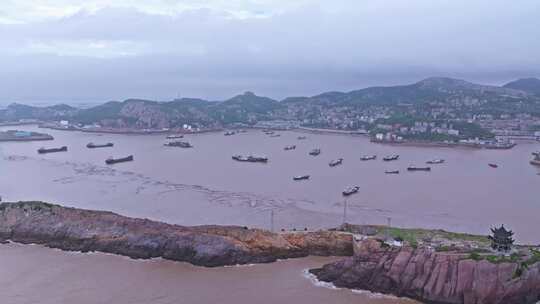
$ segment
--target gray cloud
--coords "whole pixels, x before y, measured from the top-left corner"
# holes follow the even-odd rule
[[[540,21],[540,2],[527,0],[511,5],[506,1],[493,0],[467,1],[463,0],[445,1],[374,1],[302,1],[295,5],[285,5],[288,1],[220,1],[209,1],[199,6],[200,1],[114,1],[117,5],[106,5],[107,1],[89,1],[73,6],[56,1],[56,6],[46,6],[47,0],[28,0],[26,5],[0,4],[0,83],[0,102],[44,100],[83,100],[100,101],[133,97],[168,99],[181,95],[221,99],[248,89],[277,98],[292,95],[309,95],[328,90],[349,90],[371,85],[410,82],[432,75],[445,75],[492,83],[498,83],[515,77],[540,75]],[[16,10],[32,8],[38,4],[46,8],[17,19]]]

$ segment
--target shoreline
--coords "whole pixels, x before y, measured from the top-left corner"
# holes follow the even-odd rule
[[[492,251],[490,239],[486,236],[448,232],[443,230],[398,228],[386,226],[345,224],[335,229],[287,233],[274,233],[266,230],[237,226],[180,226],[145,219],[125,217],[108,211],[98,211],[65,207],[42,202],[29,201],[0,204],[0,243],[34,244],[72,252],[99,252],[146,260],[158,258],[208,267],[232,266],[274,262],[285,259],[313,256],[340,256],[344,258],[307,271],[319,281],[341,288],[388,295],[444,304],[478,304],[482,303],[507,304],[521,304],[536,303],[540,296],[540,270],[540,248],[516,244],[513,250],[520,250],[515,259]],[[476,287],[485,283],[485,289]]]

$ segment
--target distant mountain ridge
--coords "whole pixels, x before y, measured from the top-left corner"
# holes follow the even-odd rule
[[[502,87],[519,90],[534,94],[540,95],[540,79],[536,78],[523,78],[507,83]]]
[[[0,121],[10,121],[22,119],[56,120],[65,119],[86,124],[96,123],[113,127],[161,128],[177,127],[187,123],[210,127],[216,127],[233,123],[253,124],[260,120],[280,119],[288,115],[294,109],[294,119],[303,119],[299,115],[313,115],[313,107],[326,108],[337,106],[366,107],[371,106],[393,106],[401,104],[419,105],[432,103],[449,104],[457,104],[474,101],[480,104],[490,103],[510,107],[516,100],[525,103],[537,104],[540,97],[535,95],[540,89],[540,80],[531,78],[518,80],[502,86],[483,85],[446,77],[432,77],[407,85],[372,87],[346,92],[327,92],[309,97],[289,97],[279,101],[247,92],[223,101],[214,102],[195,98],[184,98],[166,102],[160,102],[138,99],[129,99],[122,102],[114,101],[86,109],[80,109],[65,105],[58,105],[46,107],[36,107],[17,104],[12,104],[0,112]]]

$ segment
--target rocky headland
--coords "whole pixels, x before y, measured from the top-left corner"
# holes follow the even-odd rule
[[[301,257],[311,255],[334,256],[346,256],[341,260],[309,271],[322,281],[330,282],[339,287],[364,290],[412,298],[426,303],[447,304],[522,304],[537,303],[540,299],[540,248],[532,246],[516,246],[509,254],[500,254],[490,249],[489,239],[485,236],[454,233],[440,230],[406,229],[377,226],[345,224],[337,229],[329,230],[273,233],[265,230],[236,226],[180,226],[144,219],[131,218],[105,211],[96,211],[71,208],[40,202],[0,203],[0,242],[12,241],[27,244],[33,243],[64,250],[86,252],[93,251],[117,254],[139,259],[161,258],[211,267],[229,265],[272,262],[281,259]]]
[[[321,268],[310,270],[319,280],[332,283],[339,287],[366,290],[416,299],[426,303],[447,304],[522,304],[537,303],[540,299],[540,253],[536,248],[524,246],[518,248],[510,256],[498,255],[484,248],[482,243],[475,243],[472,236],[465,235],[464,239],[451,238],[446,240],[455,243],[451,246],[441,245],[434,247],[428,244],[421,244],[404,241],[398,246],[393,246],[376,238],[364,238],[355,242],[354,256],[326,265]],[[434,237],[439,238],[447,232],[435,231]]]
[[[352,255],[352,235],[340,232],[326,231],[287,233],[278,234],[263,230],[236,226],[200,226],[188,227],[163,223],[146,219],[129,218],[111,212],[76,209],[40,202],[0,203],[0,241],[12,241],[26,244],[33,243],[66,250],[87,252],[94,251],[117,254],[135,258],[146,259],[159,257],[171,260],[187,262],[197,265],[210,267],[228,265],[271,262],[281,259],[317,255],[348,256]]]

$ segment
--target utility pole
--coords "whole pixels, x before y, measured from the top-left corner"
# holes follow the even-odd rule
[[[275,210],[271,209],[271,215],[270,213],[271,221],[271,232],[274,232],[274,211]]]
[[[345,197],[344,202],[343,218],[343,224],[345,224],[347,220],[347,200]]]
[[[387,217],[387,221],[386,236],[386,240],[389,240],[390,236],[389,237],[389,233],[391,226],[391,217]]]

